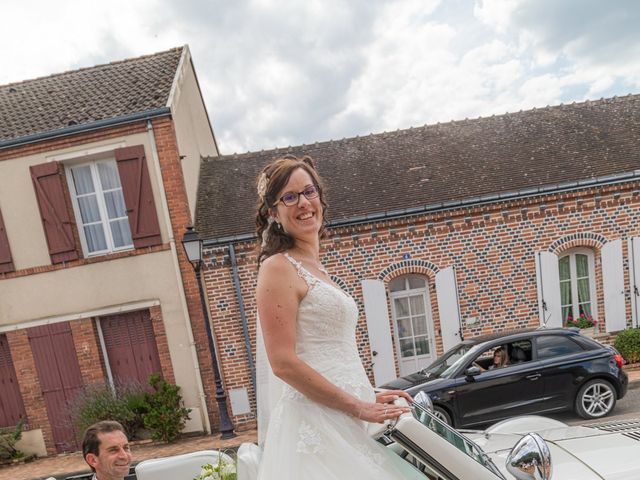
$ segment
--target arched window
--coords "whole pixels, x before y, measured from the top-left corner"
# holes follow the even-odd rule
[[[426,278],[416,275],[407,275],[395,279],[389,283],[389,287],[392,306],[392,312],[396,334],[396,347],[400,355],[399,362],[401,374],[408,374],[413,373],[432,362],[435,358],[435,351],[433,341],[433,326]]]
[[[587,249],[574,249],[561,256],[559,260],[559,268],[562,314],[563,326],[572,319],[576,319],[581,316],[596,318],[597,310],[595,306],[595,264],[593,251]]]

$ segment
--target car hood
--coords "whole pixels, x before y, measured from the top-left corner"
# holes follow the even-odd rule
[[[384,385],[380,388],[395,389],[406,390],[419,385],[428,385],[430,389],[435,388],[442,383],[445,379],[438,377],[430,377],[419,372],[409,375],[403,376]]]
[[[589,480],[594,479],[617,480],[640,480],[640,425],[640,420],[636,422],[638,427],[637,431],[612,432],[590,427],[568,427],[537,431],[548,444],[551,454],[553,469],[553,478],[568,480]],[[464,433],[480,446],[502,471],[506,478],[512,478],[506,470],[505,465],[509,452],[522,435],[517,433],[491,433],[483,432],[473,433]]]

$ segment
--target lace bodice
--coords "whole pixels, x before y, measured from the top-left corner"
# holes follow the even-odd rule
[[[297,331],[296,352],[300,358],[336,385],[363,399],[370,399],[373,391],[360,359],[357,346],[355,333],[358,316],[358,308],[352,297],[337,287],[313,275],[297,260],[286,253],[284,255],[295,267],[299,276],[308,284],[308,290],[299,307],[297,319]],[[290,394],[295,394],[295,390],[291,389]]]

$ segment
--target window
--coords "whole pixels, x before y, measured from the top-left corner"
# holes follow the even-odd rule
[[[135,145],[116,149],[103,147],[91,151],[73,152],[50,158],[46,163],[29,166],[52,265],[78,259],[81,251],[87,256],[103,254],[127,249],[151,247],[162,244],[162,239],[155,204],[152,186],[143,145]]]
[[[587,249],[573,250],[559,259],[559,268],[561,299],[562,317],[563,325],[581,316],[588,317],[595,317],[596,313],[595,304],[594,259],[593,252]]]
[[[19,420],[25,418],[25,410],[16,375],[7,338],[5,334],[0,334],[0,427],[11,427],[17,424]]]
[[[575,353],[579,353],[583,351],[583,348],[570,339],[562,336],[548,335],[539,337],[536,342],[537,344],[537,351],[538,359],[554,358],[561,355],[567,355]]]
[[[413,373],[428,364],[435,359],[433,344],[433,328],[426,279],[417,275],[408,275],[392,280],[388,286],[391,293],[392,311],[396,332],[397,348],[400,353],[399,365],[402,374]]]
[[[70,178],[69,186],[72,191],[72,196],[78,222],[78,228],[83,248],[87,255],[92,255],[132,248],[133,244],[122,188],[115,160],[108,159],[72,166],[68,170]]]

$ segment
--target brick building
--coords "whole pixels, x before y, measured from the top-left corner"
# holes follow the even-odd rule
[[[21,449],[41,455],[77,449],[76,432],[68,413],[77,394],[91,384],[146,382],[149,374],[156,371],[181,386],[186,407],[193,409],[186,430],[197,431],[210,430],[213,419],[211,359],[209,355],[195,277],[180,244],[185,226],[192,223],[201,157],[217,155],[217,147],[197,81],[189,49],[185,46],[156,54],[6,85],[0,87],[0,346],[0,427],[15,425],[21,416],[26,422]]]
[[[207,262],[204,276],[226,384],[237,423],[254,421],[253,350],[255,339],[255,313],[254,292],[256,277],[254,226],[255,180],[259,171],[272,158],[288,153],[312,155],[327,184],[329,231],[321,246],[321,258],[336,283],[355,298],[361,313],[357,334],[362,358],[375,384],[418,369],[461,339],[492,331],[545,325],[562,326],[570,316],[591,315],[598,323],[596,336],[608,342],[616,332],[639,324],[640,306],[640,141],[640,96],[631,96],[560,106],[282,149],[211,158],[202,165],[195,227],[205,239]]]

